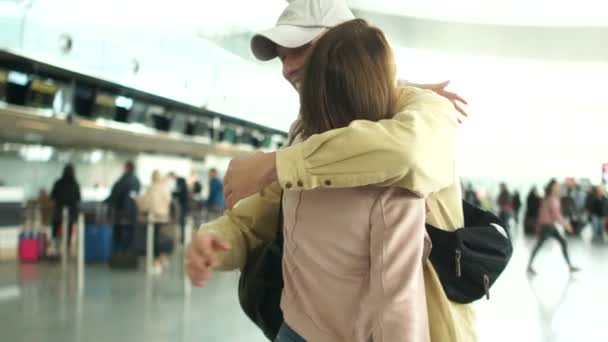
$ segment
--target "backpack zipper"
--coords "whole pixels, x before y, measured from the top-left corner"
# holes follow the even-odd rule
[[[485,294],[486,295],[486,299],[489,300],[490,298],[489,288],[490,286],[490,280],[488,275],[486,274],[484,274],[483,278]]]
[[[458,278],[461,277],[461,251],[460,249],[456,249],[455,253],[456,255],[455,259],[456,261],[456,275]]]

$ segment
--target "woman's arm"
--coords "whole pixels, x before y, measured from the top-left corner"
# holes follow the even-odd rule
[[[371,217],[370,260],[370,281],[371,299],[374,321],[372,334],[374,342],[430,341],[423,273],[425,204],[424,200],[404,190],[393,188],[385,191],[376,202]]]

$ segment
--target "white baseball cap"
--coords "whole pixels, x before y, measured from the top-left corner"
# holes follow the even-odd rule
[[[313,40],[325,30],[347,21],[354,19],[355,17],[348,7],[345,0],[291,0],[286,8],[280,16],[275,27],[257,34],[251,39],[251,48],[253,53],[256,58],[263,61],[267,61],[277,57],[276,47],[280,46],[288,48],[296,48],[307,44]]]

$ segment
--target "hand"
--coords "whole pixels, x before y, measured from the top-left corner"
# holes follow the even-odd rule
[[[196,235],[188,246],[187,249],[185,261],[186,270],[193,286],[201,287],[206,285],[211,278],[213,269],[217,267],[221,264],[219,253],[230,249],[230,245],[222,239],[212,232],[203,232]]]
[[[419,88],[431,90],[441,96],[446,98],[452,102],[456,110],[462,114],[463,116],[468,117],[468,115],[465,110],[461,107],[459,103],[467,105],[468,103],[461,97],[457,94],[446,90],[447,86],[449,85],[450,81],[446,81],[438,84],[416,84],[410,83],[411,86],[419,87]],[[458,121],[461,122],[460,118]]]
[[[276,168],[275,153],[263,153],[259,152],[252,156],[242,157],[238,157],[231,160],[224,178],[224,194],[226,202],[228,208],[233,208],[236,203],[242,199],[250,196],[260,191],[277,180]]]

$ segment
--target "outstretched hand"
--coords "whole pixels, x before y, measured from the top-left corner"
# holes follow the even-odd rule
[[[461,106],[461,104],[468,105],[467,101],[462,98],[461,96],[456,93],[446,90],[447,87],[450,83],[450,81],[447,81],[437,84],[428,85],[427,89],[431,90],[440,95],[446,98],[452,102],[456,110],[462,114],[463,116],[468,117],[467,113]]]
[[[461,96],[456,93],[446,90],[447,87],[450,83],[450,81],[445,81],[441,83],[433,84],[423,84],[407,83],[403,81],[399,81],[403,84],[408,84],[412,86],[424,89],[430,90],[447,99],[452,102],[456,110],[464,116],[468,118],[468,113],[462,108],[461,104],[468,105],[467,101],[462,98]],[[461,122],[460,118],[458,121]]]

